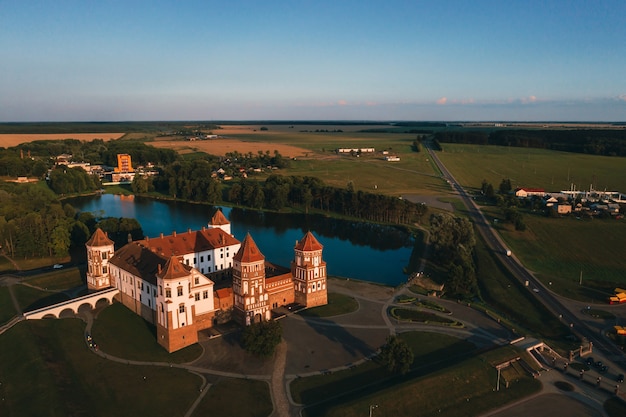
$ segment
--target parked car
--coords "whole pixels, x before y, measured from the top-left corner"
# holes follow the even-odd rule
[[[54,264],[53,267],[53,269],[59,269],[63,268],[63,265],[61,264]]]
[[[624,381],[624,374],[619,374],[616,379],[618,383],[623,383]]]
[[[590,357],[586,359],[586,363],[589,367],[590,366],[594,364],[594,360],[593,357]]]
[[[599,369],[602,368],[603,364],[601,361],[597,361],[595,364],[595,367]]]
[[[608,366],[605,365],[601,367],[600,370],[601,373],[606,373],[608,370]]]

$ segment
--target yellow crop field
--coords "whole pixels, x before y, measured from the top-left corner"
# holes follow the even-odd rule
[[[120,133],[66,133],[44,134],[39,133],[27,134],[0,134],[0,147],[9,148],[24,143],[40,140],[50,140],[77,139],[83,141],[90,141],[96,139],[102,139],[106,141],[118,139],[126,134],[124,132]]]

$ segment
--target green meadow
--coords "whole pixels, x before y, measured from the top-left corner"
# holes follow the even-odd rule
[[[449,144],[443,144],[443,151],[437,155],[464,188],[480,188],[482,181],[487,180],[497,189],[502,179],[510,179],[513,187],[543,188],[547,191],[569,190],[573,183],[577,190],[588,190],[592,184],[594,189],[626,192],[626,162],[625,158],[599,156],[526,148]]]

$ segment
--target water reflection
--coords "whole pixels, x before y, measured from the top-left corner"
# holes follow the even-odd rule
[[[319,215],[265,213],[252,210],[223,207],[223,212],[232,224],[232,232],[240,241],[249,231],[267,259],[279,264],[288,266],[293,256],[293,245],[309,230],[315,234],[324,247],[324,257],[327,262],[329,274],[391,285],[396,285],[405,280],[403,268],[408,264],[413,246],[413,238],[401,228],[335,219]],[[146,236],[154,237],[162,233],[182,232],[188,229],[197,230],[205,226],[216,209],[206,205],[157,200],[138,197],[131,199],[106,194],[101,196],[81,197],[67,201],[79,210],[93,212],[98,216],[136,218],[140,223]]]

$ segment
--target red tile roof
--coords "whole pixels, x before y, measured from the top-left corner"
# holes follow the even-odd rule
[[[181,255],[200,252],[235,245],[240,243],[237,239],[222,230],[218,228],[212,228],[199,231],[190,231],[182,233],[177,233],[167,236],[154,238],[150,238],[140,241],[140,243],[162,255],[167,257],[175,255]]]
[[[231,297],[232,297],[233,292],[232,288],[223,288],[215,291],[217,298],[222,299],[227,299]]]
[[[156,274],[161,266],[162,269],[167,262],[167,258],[162,257],[141,245],[137,242],[131,242],[121,248],[115,252],[114,256],[110,259],[109,263],[118,267],[156,286]]]
[[[211,219],[210,224],[213,225],[223,225],[230,224],[230,223],[224,215],[221,210],[218,209]]]
[[[92,247],[112,245],[115,243],[112,240],[108,238],[107,234],[99,228],[97,228],[91,237],[86,243],[86,245]]]
[[[296,244],[295,249],[302,251],[318,251],[324,248],[309,230],[302,239]]]
[[[252,238],[248,232],[239,250],[233,259],[240,262],[247,263],[254,262],[263,261],[265,258],[258,248],[256,244]]]
[[[177,279],[187,277],[190,273],[191,267],[186,265],[182,264],[176,256],[171,256],[162,270],[157,273],[158,276],[163,279]]]

